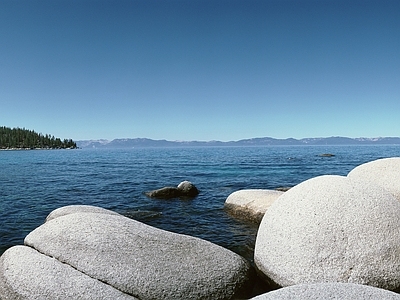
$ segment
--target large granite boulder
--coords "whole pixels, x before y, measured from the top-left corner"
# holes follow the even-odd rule
[[[348,177],[356,179],[360,179],[368,181],[381,186],[390,192],[400,201],[400,157],[394,157],[390,158],[380,159],[373,161],[369,162],[358,166],[348,173]]]
[[[353,300],[378,299],[393,300],[400,300],[400,295],[393,292],[378,288],[365,285],[347,283],[320,283],[318,284],[306,284],[296,285],[279,289],[268,293],[263,294],[251,299],[254,300],[303,300],[307,299],[320,300],[330,299]]]
[[[61,299],[120,299],[129,300],[137,299],[132,296],[126,294],[98,280],[94,279],[83,273],[76,270],[72,267],[48,256],[44,255],[33,249],[25,246],[15,246],[6,250],[0,258],[0,299],[10,299],[14,300],[25,299]]]
[[[46,256],[51,257],[89,276],[113,287],[129,295],[142,299],[230,299],[236,297],[245,297],[251,286],[252,269],[242,257],[228,250],[204,240],[184,235],[169,232],[155,228],[119,215],[87,212],[75,212],[69,208],[65,214],[52,219],[30,233],[25,239],[25,244],[35,249]]]
[[[227,212],[236,217],[245,220],[247,220],[258,223],[261,222],[262,218],[267,210],[276,199],[285,192],[280,191],[261,189],[248,189],[236,191],[229,195],[225,202],[224,207],[227,211]]]
[[[151,198],[163,199],[180,198],[178,197],[185,198],[191,198],[196,197],[199,193],[199,191],[195,185],[188,181],[183,181],[176,187],[165,187],[144,193]]]
[[[294,187],[278,198],[266,212],[259,228],[255,248],[255,264],[261,272],[281,286],[286,286],[305,283],[335,282],[364,284],[391,290],[400,287],[400,203],[391,194],[381,187],[341,176],[325,175],[305,181]]]

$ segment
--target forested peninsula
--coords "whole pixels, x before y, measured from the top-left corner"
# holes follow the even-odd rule
[[[76,143],[71,139],[66,139],[62,140],[51,135],[47,134],[43,135],[32,130],[28,130],[24,128],[9,128],[4,126],[0,128],[0,149],[4,150],[11,149],[73,149],[77,148]]]

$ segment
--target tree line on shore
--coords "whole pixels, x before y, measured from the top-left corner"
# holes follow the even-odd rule
[[[0,129],[0,149],[68,149],[66,148],[73,149],[77,148],[76,143],[71,139],[67,139],[61,140],[60,138],[56,138],[52,135],[47,134],[37,133],[35,131],[22,128],[10,128],[3,126]]]

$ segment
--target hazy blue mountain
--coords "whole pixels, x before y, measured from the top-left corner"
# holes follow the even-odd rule
[[[115,139],[111,141],[105,140],[91,140],[77,141],[77,146],[81,148],[132,148],[155,147],[194,147],[217,146],[260,146],[283,145],[363,145],[361,144],[370,145],[382,145],[387,144],[400,145],[400,137],[359,138],[336,137],[318,138],[312,138],[296,139],[292,138],[284,139],[277,139],[269,137],[264,137],[262,138],[255,138],[224,142],[218,141],[179,141],[157,140],[143,138],[121,139]]]
[[[85,140],[77,141],[77,146],[80,148],[100,148],[109,143],[110,141],[103,139],[99,140]]]

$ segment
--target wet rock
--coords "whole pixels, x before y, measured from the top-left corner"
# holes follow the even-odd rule
[[[247,220],[252,222],[259,223],[261,222],[262,218],[267,210],[276,199],[283,194],[283,192],[274,190],[256,189],[249,189],[245,190],[240,190],[233,193],[229,195],[225,202],[224,207],[228,213],[234,216],[243,220]]]
[[[155,190],[148,192],[145,193],[148,197],[162,199],[168,199],[182,197],[186,197],[191,198],[196,197],[199,193],[199,191],[195,185],[188,181],[183,181],[176,187],[166,187]]]
[[[283,192],[285,192],[292,188],[293,187],[288,187],[282,186],[284,187],[277,187],[275,190]]]
[[[150,198],[167,199],[176,198],[181,196],[181,192],[175,187],[166,187],[144,193]]]
[[[162,212],[155,211],[141,210],[126,210],[120,213],[122,214],[122,215],[132,219],[140,221],[149,220],[161,217],[162,216]]]
[[[286,286],[307,283],[336,282],[365,284],[390,290],[394,290],[400,286],[400,203],[391,194],[381,187],[361,181],[355,181],[343,176],[325,175],[302,182],[279,197],[266,212],[260,225],[256,240],[254,259],[256,265],[261,272],[281,286]]]
[[[246,297],[252,284],[251,278],[252,270],[248,262],[238,255],[224,248],[200,239],[184,235],[169,232],[155,228],[119,215],[91,213],[72,213],[52,219],[36,229],[26,237],[25,244],[36,249],[42,253],[72,267],[78,271],[109,285],[125,293],[141,299],[230,299],[236,297]]]
[[[319,154],[318,156],[323,157],[333,157],[336,155],[329,153],[321,153],[323,154]]]
[[[180,192],[182,196],[190,197],[194,197],[198,195],[199,193],[199,191],[195,185],[188,181],[182,181],[177,187],[177,188]]]

